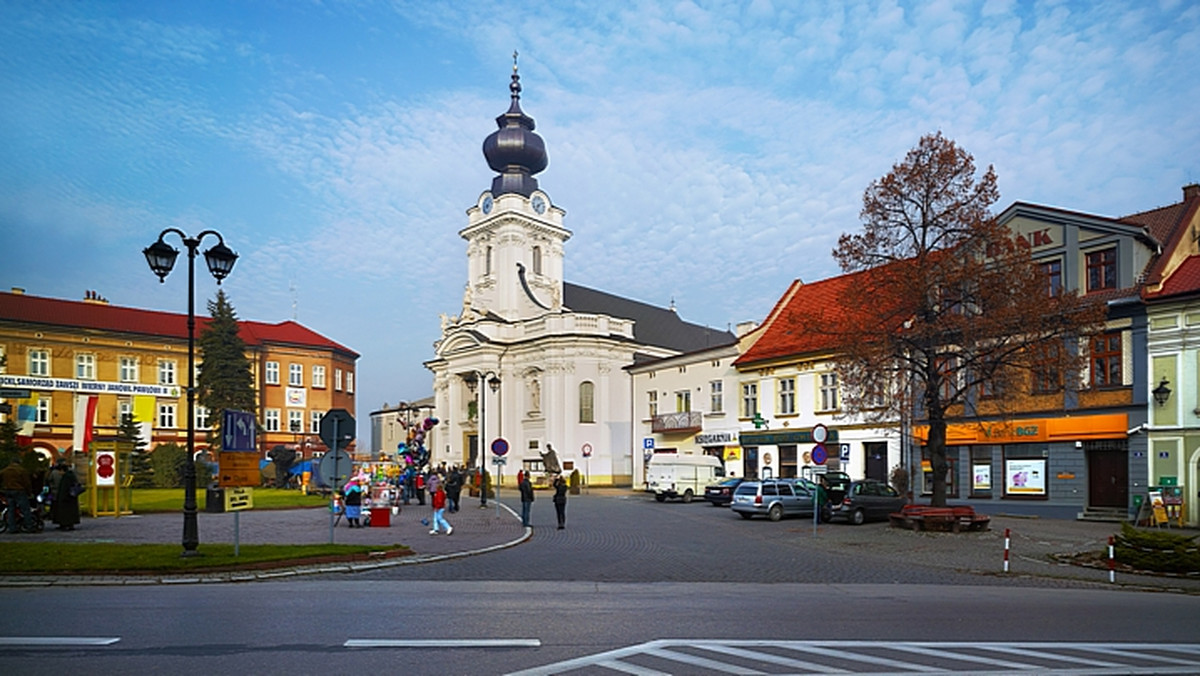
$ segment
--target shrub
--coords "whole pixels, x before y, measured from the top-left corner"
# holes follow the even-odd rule
[[[159,444],[151,454],[150,461],[153,468],[152,477],[154,488],[177,488],[183,486],[184,468],[187,457],[186,449],[174,443]]]
[[[1114,554],[1116,561],[1140,570],[1196,575],[1200,573],[1200,546],[1196,541],[1197,536],[1187,536],[1166,531],[1150,530],[1139,530],[1127,523],[1123,523],[1121,533],[1114,538]]]

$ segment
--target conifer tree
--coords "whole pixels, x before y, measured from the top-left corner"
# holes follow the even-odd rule
[[[132,445],[132,450],[130,458],[130,471],[133,477],[132,486],[136,488],[147,488],[153,486],[153,469],[146,441],[142,439],[136,422],[132,415],[123,415],[116,436]]]
[[[210,415],[210,441],[215,451],[219,444],[219,436],[214,433],[221,423],[219,417],[223,410],[228,409],[254,413],[256,409],[254,385],[250,361],[246,354],[247,347],[239,334],[239,323],[234,309],[221,289],[214,300],[207,303],[211,318],[200,334],[198,342],[202,356],[197,385],[197,400],[200,405],[206,407]]]

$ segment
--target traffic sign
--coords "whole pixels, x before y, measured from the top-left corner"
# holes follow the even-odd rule
[[[655,449],[655,438],[644,438],[643,443],[643,449]]]
[[[234,512],[253,508],[253,489],[249,487],[236,487],[225,490],[225,512]]]
[[[352,460],[342,449],[328,452],[322,457],[318,467],[319,474],[324,484],[336,490],[340,489],[348,479],[352,470]]]
[[[824,465],[828,459],[828,455],[825,446],[822,444],[817,444],[812,452],[812,461],[817,465]]]
[[[505,456],[509,450],[509,443],[503,438],[496,438],[491,445],[491,449],[494,454],[498,456]]]
[[[825,443],[828,438],[828,428],[823,424],[816,424],[812,430],[812,438],[813,442],[819,445]]]
[[[260,461],[257,453],[250,453],[238,451],[221,451],[218,455],[218,487],[229,488],[258,486],[261,482]]]
[[[328,448],[335,450],[339,450],[344,448],[355,439],[355,421],[349,412],[341,408],[336,408],[328,411],[321,419],[319,426],[319,436]]]
[[[850,461],[850,444],[839,444],[839,452],[840,460],[845,461]]]
[[[223,413],[222,422],[222,436],[221,451],[250,452],[257,451],[256,436],[256,424],[254,414],[249,412],[225,409]]]
[[[584,443],[582,446],[582,454],[584,458],[589,458],[592,454],[592,447],[590,443]]]

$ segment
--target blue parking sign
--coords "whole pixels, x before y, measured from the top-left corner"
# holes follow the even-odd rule
[[[655,440],[652,438],[644,438],[643,443],[643,449],[651,449],[655,448]]]

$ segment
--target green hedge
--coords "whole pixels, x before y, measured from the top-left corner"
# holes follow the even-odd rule
[[[1120,535],[1115,536],[1114,547],[1114,554],[1116,561],[1140,570],[1192,575],[1200,575],[1200,546],[1196,541],[1198,536],[1187,536],[1167,531],[1153,530],[1140,530],[1124,522]]]

